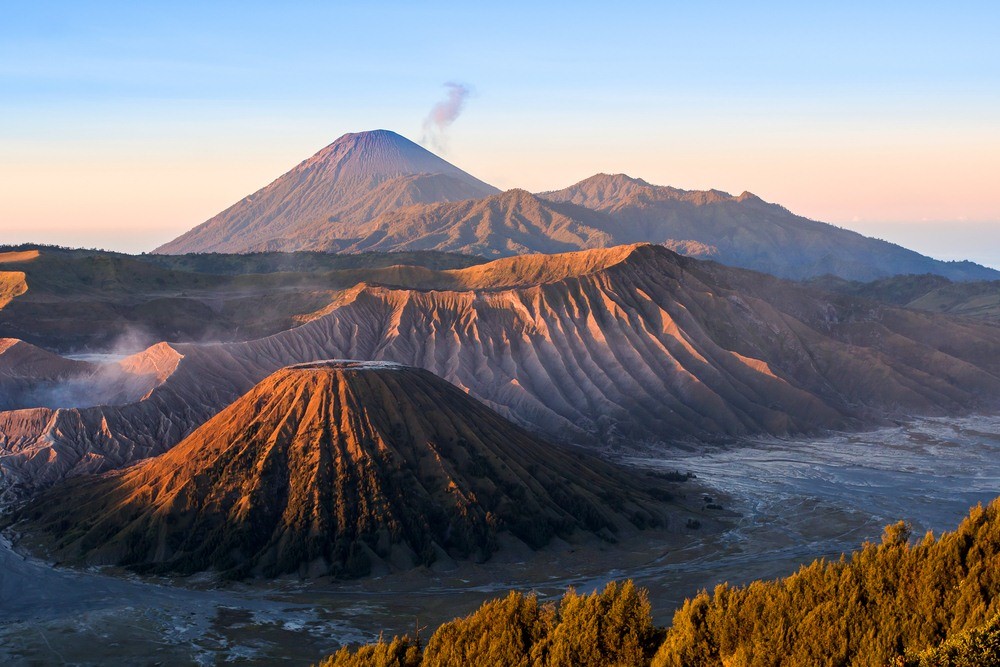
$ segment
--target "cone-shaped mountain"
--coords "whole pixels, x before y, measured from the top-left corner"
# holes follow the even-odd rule
[[[69,480],[42,494],[21,512],[29,532],[41,537],[62,560],[122,564],[140,571],[187,572],[214,569],[235,576],[293,574],[351,577],[367,574],[374,563],[404,568],[446,557],[488,559],[507,533],[537,549],[553,538],[587,530],[608,539],[621,530],[663,522],[662,503],[635,489],[630,476],[599,460],[538,439],[428,371],[388,363],[316,362],[278,370],[167,453],[121,472]]]
[[[195,252],[244,252],[270,250],[299,250],[302,241],[314,239],[332,227],[364,221],[385,211],[412,204],[462,200],[493,195],[497,190],[400,135],[386,129],[344,135],[267,186],[247,197],[176,239],[158,248],[157,252],[168,254]]]

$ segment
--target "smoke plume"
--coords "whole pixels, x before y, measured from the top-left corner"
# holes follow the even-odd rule
[[[157,382],[155,375],[148,373],[141,374],[127,370],[117,362],[144,349],[153,341],[148,333],[139,328],[127,327],[112,343],[100,351],[63,355],[67,358],[88,363],[90,367],[50,377],[22,382],[14,396],[0,397],[0,410],[41,407],[54,409],[65,408],[82,408],[100,405],[120,405],[138,401],[156,386]]]
[[[434,105],[423,123],[423,136],[422,143],[443,151],[446,147],[446,130],[461,114],[464,104],[471,91],[469,87],[463,84],[453,82],[449,82],[444,85],[447,89],[446,98]]]

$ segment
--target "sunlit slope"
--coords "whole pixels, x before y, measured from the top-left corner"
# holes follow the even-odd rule
[[[236,203],[216,216],[156,250],[164,254],[219,252],[241,252],[306,249],[308,242],[332,229],[343,229],[392,209],[419,203],[454,201],[491,195],[497,190],[402,136],[386,129],[345,135],[263,188]]]
[[[425,642],[412,637],[385,639],[353,649],[345,648],[320,663],[322,667],[351,667],[379,661],[409,667],[472,664],[567,665],[651,665],[655,667],[714,667],[725,664],[752,667],[813,667],[817,665],[848,665],[918,667],[996,667],[1000,660],[1000,501],[974,508],[954,532],[912,538],[903,523],[887,527],[881,544],[869,544],[835,562],[817,561],[786,578],[734,587],[724,584],[685,602],[668,629],[654,627],[647,594],[630,582],[612,582],[594,593],[568,591],[558,603],[513,591],[505,597],[488,601],[472,614],[443,624]]]
[[[283,369],[271,375],[167,453],[121,473],[66,482],[32,502],[19,516],[29,519],[24,528],[48,540],[61,559],[121,564],[143,570],[188,572],[212,568],[232,575],[325,574],[349,577],[367,574],[374,564],[404,568],[450,558],[487,559],[500,545],[500,535],[506,533],[536,549],[581,529],[612,540],[617,532],[666,523],[663,506],[641,489],[661,483],[649,479],[638,485],[626,474],[594,458],[541,441],[427,371],[380,363],[319,362]]]
[[[382,282],[362,282],[341,291],[297,328],[245,343],[169,346],[182,357],[175,370],[138,403],[70,410],[26,423],[23,417],[0,413],[5,432],[20,445],[0,458],[9,476],[30,483],[36,474],[28,462],[46,459],[46,475],[62,475],[84,464],[89,469],[117,465],[165,450],[273,371],[290,364],[330,358],[394,361],[431,370],[519,424],[555,438],[596,446],[638,442],[656,444],[687,439],[714,440],[759,434],[785,435],[877,424],[911,415],[940,415],[995,408],[1000,398],[1000,330],[991,325],[888,306],[811,289],[765,275],[683,258],[660,246],[640,245],[551,256],[524,256],[453,271],[385,269]]]
[[[25,293],[28,290],[24,272],[16,271],[0,271],[0,310],[8,304],[15,298]]]
[[[746,665],[776,664],[803,667],[818,664],[886,665],[906,652],[917,653],[962,632],[983,625],[1000,610],[1000,500],[974,509],[955,531],[936,537],[930,534],[912,539],[903,523],[887,527],[881,544],[868,544],[840,562],[817,561],[784,579],[738,587],[722,585],[689,601],[674,616],[672,628],[652,664],[656,667],[720,664],[736,661]]]

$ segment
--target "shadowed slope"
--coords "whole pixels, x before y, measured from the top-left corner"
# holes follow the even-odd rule
[[[456,200],[489,195],[497,190],[397,134],[386,129],[345,135],[270,184],[178,238],[158,248],[155,252],[170,254],[197,252],[239,252],[300,249],[328,226],[360,221],[396,205]],[[387,182],[403,178],[392,185]]]
[[[404,568],[445,556],[486,559],[498,546],[498,533],[507,532],[537,549],[556,535],[567,536],[579,527],[608,537],[627,525],[650,526],[661,518],[651,497],[630,491],[626,475],[595,459],[542,442],[427,371],[383,363],[319,362],[284,369],[269,377],[166,454],[123,472],[65,482],[31,503],[20,515],[51,538],[60,558],[124,564],[138,569],[187,572],[213,568],[240,575],[294,573],[351,576],[366,574],[373,562],[385,561]]]
[[[448,251],[496,257],[533,253],[551,253],[615,245],[613,220],[602,214],[582,207],[543,200],[523,190],[516,189],[481,199],[407,207],[390,211],[366,223],[347,228],[331,228],[304,247],[309,249],[346,251],[351,252],[429,250]]]
[[[924,274],[896,276],[866,283],[847,281],[827,276],[813,280],[810,284],[830,291],[870,299],[914,309],[1000,322],[1000,281],[953,282],[942,276]]]
[[[0,338],[0,410],[9,410],[24,407],[35,407],[45,403],[32,403],[32,396],[40,387],[56,384],[71,378],[85,376],[91,374],[95,368],[93,364],[67,359],[16,339],[8,338]]]
[[[605,213],[616,222],[614,243],[654,242],[668,243],[677,250],[689,248],[698,256],[709,256],[721,262],[789,278],[803,278],[828,274],[856,280],[868,280],[897,274],[936,273],[957,280],[984,280],[1000,278],[1000,272],[969,262],[945,262],[936,260],[887,242],[795,215],[783,207],[768,203],[747,191],[736,197],[720,191],[686,191],[675,188],[655,185],[621,174],[598,174],[562,190],[542,193],[541,197],[554,201],[572,203]]]
[[[372,220],[381,215],[398,209],[437,202],[452,202],[480,198],[486,193],[495,192],[495,189],[474,179],[470,180],[456,175],[444,173],[420,173],[401,176],[383,182],[370,193],[339,212],[336,218],[317,221],[299,228],[299,233],[304,239],[322,235],[330,229],[324,222],[332,222],[338,219],[363,221]]]
[[[118,362],[101,364],[67,359],[16,339],[0,338],[0,411],[37,408],[74,408],[105,404],[118,405],[142,401],[176,369],[180,356],[166,344],[159,344],[137,354],[125,358]],[[0,443],[8,434],[0,426]]]

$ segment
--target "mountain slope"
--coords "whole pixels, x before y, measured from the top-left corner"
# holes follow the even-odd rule
[[[394,132],[377,130],[343,136],[268,185],[176,239],[155,250],[160,254],[181,254],[192,252],[245,252],[301,249],[300,243],[312,239],[318,230],[359,221],[398,205],[456,200],[490,195],[498,191]]]
[[[981,319],[1000,323],[1000,281],[953,282],[944,277],[930,274],[917,275],[901,275],[865,283],[828,277],[814,279],[810,284],[830,291],[874,300],[915,309]]]
[[[736,197],[717,190],[689,191],[655,185],[620,174],[599,174],[564,189],[534,196],[518,189],[502,193],[395,133],[379,130],[345,135],[264,188],[154,252],[169,254],[220,252],[239,253],[307,250],[347,252],[431,250],[479,254],[489,257],[558,252],[645,242],[662,244],[674,250],[787,278],[802,279],[829,274],[851,280],[870,280],[898,274],[936,273],[957,280],[997,280],[1000,272],[968,262],[941,262],[901,247],[797,215],[746,192]]]
[[[445,557],[487,559],[498,547],[500,534],[506,532],[537,549],[556,535],[566,537],[579,528],[609,537],[632,524],[642,528],[662,520],[653,497],[631,490],[627,475],[598,460],[540,441],[427,371],[392,364],[326,361],[285,368],[270,376],[167,453],[120,473],[69,481],[40,496],[21,513],[31,530],[49,534],[59,558],[126,565],[142,570],[190,572],[214,568],[234,575],[325,574],[349,577],[367,574],[373,562],[383,561],[403,568]]]
[[[829,274],[853,280],[869,280],[897,274],[935,273],[956,280],[987,280],[1000,278],[1000,272],[968,262],[942,262],[881,240],[866,237],[854,232],[798,216],[775,204],[770,204],[747,192],[736,197],[720,191],[687,191],[655,185],[623,175],[598,174],[565,189],[541,194],[545,199],[576,204],[608,214],[617,223],[614,243],[654,242],[667,243],[678,249],[685,243],[696,243],[696,253],[730,265],[766,272],[782,277],[798,279]]]
[[[0,271],[0,310],[17,297],[22,295],[28,290],[24,272],[6,271]]]
[[[368,222],[349,229],[330,229],[306,247],[315,250],[337,250],[343,252],[435,250],[442,251],[456,251],[488,257],[498,257],[535,253],[556,253],[580,249],[613,246],[614,221],[602,214],[579,206],[545,201],[523,190],[516,189],[482,199],[408,207],[390,211]]]
[[[682,257],[660,246],[638,245],[546,256],[517,256],[459,270],[385,271],[380,278],[344,289],[300,327],[246,343],[168,346],[181,357],[172,373],[137,403],[48,411],[41,409],[0,412],[0,483],[29,490],[74,472],[105,469],[161,453],[277,368],[317,359],[344,358],[393,361],[431,370],[514,421],[553,438],[598,446],[636,442],[661,443],[692,438],[710,440],[764,433],[784,435],[883,423],[886,419],[994,408],[1000,403],[1000,327],[831,294],[762,274]]]
[[[486,261],[481,258],[441,253],[396,253],[333,255],[326,253],[262,253],[250,255],[216,254],[130,256],[119,253],[44,247],[39,250],[0,253],[0,266],[19,270],[0,271],[0,337],[17,338],[51,350],[66,351],[121,349],[129,353],[156,341],[250,340],[298,326],[305,317],[329,304],[337,291],[389,271],[397,275],[406,270],[458,268]],[[18,275],[12,298],[5,303],[4,277]]]

